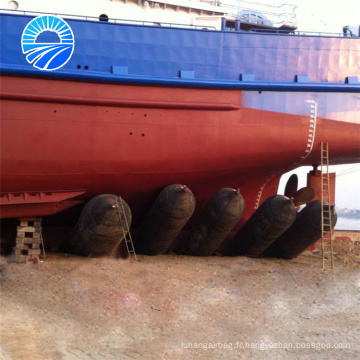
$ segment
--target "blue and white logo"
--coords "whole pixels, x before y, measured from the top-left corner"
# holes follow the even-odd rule
[[[27,61],[35,67],[41,70],[50,71],[58,69],[65,65],[71,57],[74,49],[74,35],[69,25],[62,19],[58,17],[50,15],[43,16],[40,16],[30,21],[23,31],[21,42],[23,52],[26,56]]]

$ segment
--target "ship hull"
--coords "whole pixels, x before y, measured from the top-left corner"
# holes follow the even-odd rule
[[[316,119],[316,134],[309,152],[309,136],[311,132],[310,111],[304,102],[303,113],[290,113],[282,109],[260,109],[253,101],[254,93],[237,90],[182,88],[159,86],[106,84],[74,81],[1,76],[1,190],[3,194],[10,193],[83,190],[84,194],[75,198],[85,200],[102,193],[121,194],[134,210],[135,219],[141,219],[161,189],[172,183],[187,184],[195,194],[198,212],[215,191],[222,187],[240,188],[246,203],[245,221],[266,197],[276,192],[280,176],[285,172],[302,165],[310,165],[320,162],[320,141],[329,141],[332,163],[350,163],[359,160],[359,124],[355,121],[342,121],[324,116]],[[27,203],[27,213],[23,213],[21,204],[11,211],[11,217],[31,216],[31,209]],[[269,93],[263,92],[261,104],[266,104]],[[298,93],[299,97],[303,102],[303,93]],[[2,211],[2,217],[6,217],[6,211]]]

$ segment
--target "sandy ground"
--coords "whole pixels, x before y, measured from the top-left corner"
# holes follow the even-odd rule
[[[36,359],[40,360],[101,359],[117,360],[126,359],[255,359],[360,359],[360,270],[337,259],[334,270],[321,270],[321,259],[309,253],[291,261],[264,259],[213,257],[201,258],[169,255],[149,257],[140,255],[137,263],[126,260],[84,258],[62,254],[49,254],[47,259],[37,264],[14,264],[9,257],[1,282],[1,359]],[[207,351],[196,346],[208,347]]]

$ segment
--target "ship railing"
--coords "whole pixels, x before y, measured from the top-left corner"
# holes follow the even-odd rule
[[[279,29],[263,29],[253,28],[248,31],[251,32],[259,33],[274,34],[295,35],[300,36],[304,36],[331,37],[344,37],[358,39],[360,38],[359,36],[350,36],[346,34],[342,33],[324,32],[299,31],[295,31],[295,30],[290,32],[285,30]]]
[[[58,16],[65,19],[83,20],[88,21],[93,21],[116,24],[142,25],[153,26],[167,27],[174,28],[181,28],[207,30],[217,30],[216,27],[207,25],[186,24],[165,22],[161,21],[132,20],[130,19],[108,18],[107,17],[106,21],[102,20],[98,17],[90,16],[69,14],[57,13],[58,12],[47,13],[32,11],[21,10],[1,9],[0,7],[0,13],[6,13],[26,15],[34,16],[47,15],[52,14],[50,15]]]
[[[230,0],[201,0],[199,1],[217,6],[225,13],[232,16],[234,18],[244,22],[269,26],[270,27],[279,27],[284,26],[296,28],[297,24],[295,9],[298,8],[294,5],[285,3],[278,6],[261,3],[257,3],[250,1],[241,1],[241,5],[237,2]]]
[[[218,30],[213,26],[205,25],[185,24],[181,24],[162,22],[149,21],[133,20],[126,19],[108,18],[110,23],[143,25],[154,26],[177,28],[199,29],[204,30]],[[250,32],[272,34],[296,35],[311,36],[339,37],[353,38],[358,39],[358,36],[350,36],[345,33],[312,32],[308,31],[291,31],[273,28],[274,29],[265,29],[253,28],[248,31]],[[68,14],[56,13],[52,13],[53,15],[58,16],[69,19],[83,20],[90,21],[99,21],[99,17],[89,16]],[[40,16],[48,13],[21,10],[3,9],[0,8],[0,13],[4,13]]]

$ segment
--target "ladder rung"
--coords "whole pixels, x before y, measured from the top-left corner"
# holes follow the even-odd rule
[[[329,165],[329,142],[321,142],[320,160],[321,164],[321,169],[320,167],[321,175],[321,206],[321,230],[322,238],[321,236],[322,246],[322,254],[323,270],[325,266],[325,259],[328,259],[328,255],[331,256],[331,266],[333,269],[333,243],[331,230],[332,226],[332,212],[330,202],[331,196]],[[325,234],[329,234],[327,236],[330,241],[330,252],[324,250],[325,243],[324,245]],[[329,249],[329,243],[325,246]],[[326,200],[327,204],[324,204]]]
[[[118,197],[116,197],[116,205],[120,222],[123,232],[125,243],[129,257],[131,255],[135,256],[134,257],[136,261],[137,259],[135,249],[133,244],[129,226],[126,216],[125,210],[122,202],[122,198],[120,196],[120,202],[118,201]]]

